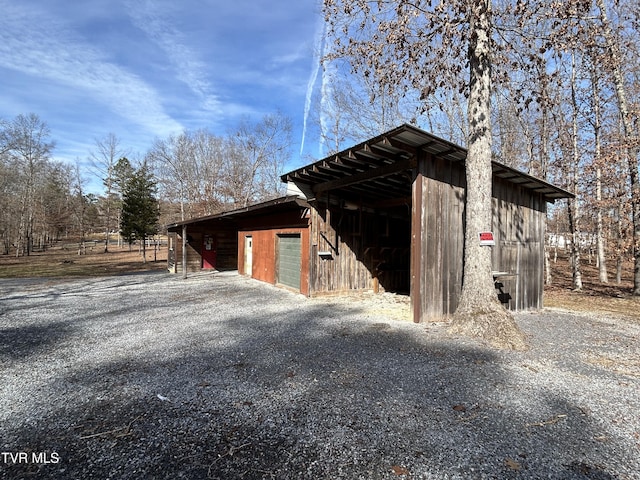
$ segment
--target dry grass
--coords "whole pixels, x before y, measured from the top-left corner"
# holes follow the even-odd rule
[[[0,256],[0,278],[52,277],[62,277],[66,278],[114,275],[130,272],[166,269],[167,251],[166,245],[159,249],[154,259],[154,249],[147,249],[147,263],[143,263],[142,256],[135,245],[131,252],[128,247],[109,246],[109,252],[105,254],[103,245],[98,245],[92,248],[88,248],[84,254],[78,255],[78,249],[65,249],[61,244],[50,248],[45,252],[33,253],[29,256],[18,257],[7,255]]]
[[[607,285],[598,281],[598,270],[594,263],[590,264],[586,261],[582,265],[582,275],[583,287],[582,291],[572,291],[572,279],[570,266],[566,255],[559,255],[557,263],[552,263],[553,285],[545,287],[544,305],[548,307],[562,308],[570,311],[605,313],[623,317],[640,322],[640,298],[632,297],[632,284],[633,267],[631,262],[624,265],[621,285],[615,284],[615,275],[610,275],[610,281]]]

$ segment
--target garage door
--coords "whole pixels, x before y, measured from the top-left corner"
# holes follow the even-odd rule
[[[300,289],[301,251],[301,239],[300,234],[293,234],[291,235],[278,235],[278,275],[277,282],[296,289]]]

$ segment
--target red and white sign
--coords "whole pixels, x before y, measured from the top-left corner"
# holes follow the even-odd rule
[[[479,237],[480,245],[483,246],[494,246],[495,242],[494,237],[492,232],[479,232]]]

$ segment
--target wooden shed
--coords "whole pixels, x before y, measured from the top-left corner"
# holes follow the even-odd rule
[[[184,273],[184,267],[191,272],[210,269],[221,270],[234,270],[262,281],[284,286],[309,296],[308,268],[309,224],[309,204],[299,196],[286,196],[243,208],[179,222],[169,226],[169,270],[174,273]]]
[[[450,315],[457,308],[462,286],[465,202],[465,149],[410,125],[404,125],[312,164],[283,175],[283,181],[292,182],[304,192],[311,206],[310,280],[312,293],[365,289],[410,292],[414,319],[418,322]],[[492,249],[492,272],[496,285],[496,294],[507,307],[514,310],[541,308],[543,299],[543,262],[547,202],[572,196],[568,191],[493,161],[493,233],[495,245],[485,247]]]
[[[415,322],[451,315],[457,307],[462,285],[465,201],[465,149],[410,125],[404,125],[321,160],[283,175],[282,180],[296,186],[304,195],[304,200],[290,197],[215,216],[176,224],[169,230],[180,233],[180,226],[186,227],[196,246],[206,244],[207,235],[215,238],[216,245],[224,245],[234,237],[237,245],[236,267],[239,272],[270,283],[284,285],[311,296],[352,291],[386,291],[410,294]],[[493,161],[493,232],[492,269],[498,297],[510,310],[541,309],[543,298],[543,261],[547,202],[572,196],[568,191]],[[295,266],[299,267],[300,278],[295,275]],[[205,267],[204,258],[199,258],[200,266]]]

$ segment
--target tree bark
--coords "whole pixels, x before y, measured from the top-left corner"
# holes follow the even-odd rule
[[[525,349],[526,342],[512,315],[498,301],[492,275],[491,248],[479,244],[479,231],[491,231],[492,219],[491,107],[491,52],[490,48],[491,16],[491,0],[482,0],[469,3],[470,42],[469,47],[470,89],[468,103],[468,152],[466,162],[466,204],[463,284],[459,306],[453,317],[451,331],[480,338],[497,347],[513,349]]]
[[[606,263],[603,220],[602,191],[601,140],[600,94],[597,73],[595,67],[595,62],[593,62],[591,74],[592,88],[594,143],[594,162],[596,166],[596,201],[597,205],[596,220],[596,239],[597,261],[599,272],[599,280],[603,283],[608,283],[608,275]]]
[[[575,55],[572,55],[571,86],[571,93],[573,113],[572,114],[572,158],[570,168],[570,174],[571,190],[577,197],[568,200],[568,219],[571,235],[571,257],[573,288],[577,291],[582,290],[582,284],[580,256],[580,217],[578,196],[579,178],[579,173],[578,130],[578,108],[576,94]]]

